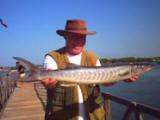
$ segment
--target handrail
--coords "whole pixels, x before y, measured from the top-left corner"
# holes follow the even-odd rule
[[[13,92],[15,87],[16,87],[16,81],[14,80],[8,80],[8,78],[12,76],[12,73],[11,76],[8,74],[3,74],[2,76],[1,74],[0,81],[0,118],[3,112],[7,102],[10,96]]]
[[[147,105],[142,104],[134,102],[134,101],[126,99],[126,98],[121,97],[112,95],[109,93],[102,93],[102,95],[104,98],[105,104],[106,116],[107,120],[111,120],[111,116],[112,118],[111,113],[110,104],[110,100],[120,104],[123,105],[127,106],[128,108],[124,114],[123,118],[121,119],[124,120],[129,120],[130,116],[131,118],[131,113],[134,112],[135,114],[135,116],[136,120],[143,120],[142,114],[140,113],[146,113],[150,115],[159,119],[160,119],[160,109],[154,108]]]

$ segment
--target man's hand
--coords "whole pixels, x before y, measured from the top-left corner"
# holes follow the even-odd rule
[[[138,75],[134,75],[136,76],[132,76],[132,77],[123,81],[127,82],[136,82],[134,81],[138,80]]]
[[[56,84],[58,81],[54,78],[45,78],[40,82],[47,88],[54,88]],[[50,69],[46,70],[49,72],[53,72],[55,70]]]
[[[49,78],[46,78],[42,80],[41,83],[47,88],[54,88],[56,84],[58,81],[56,79],[52,78],[53,79]]]

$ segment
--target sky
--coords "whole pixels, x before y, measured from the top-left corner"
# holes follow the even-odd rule
[[[0,66],[15,66],[15,60],[11,57],[18,56],[24,58],[30,61],[35,64],[43,64],[44,55],[49,52],[64,46],[65,42],[64,38],[56,34],[56,30],[65,28],[66,20],[71,19],[81,19],[86,20],[87,24],[87,28],[90,32],[95,30],[98,33],[95,35],[87,36],[87,42],[85,48],[86,49],[95,53],[101,58],[114,58],[131,57],[129,56],[138,57],[151,57],[160,56],[160,0],[0,0],[0,18],[4,20],[8,24],[8,29],[0,25]]]

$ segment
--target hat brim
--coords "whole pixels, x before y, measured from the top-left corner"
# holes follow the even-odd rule
[[[80,31],[66,30],[58,30],[55,32],[61,36],[64,36],[70,34],[75,34],[88,35],[92,35],[96,34],[96,31],[89,31],[83,30],[85,31]]]

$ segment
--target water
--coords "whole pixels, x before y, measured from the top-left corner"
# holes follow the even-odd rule
[[[0,71],[0,75],[9,73],[9,71]]]
[[[117,83],[112,86],[108,87],[101,87],[101,89],[102,91],[111,93],[111,94],[127,98],[128,99],[132,100],[136,102],[152,106],[153,107],[160,109],[160,94],[159,96],[160,88],[160,68],[156,67],[158,68],[153,69],[150,71],[138,77],[140,78],[135,82],[133,83],[119,82]],[[111,105],[111,111],[113,116],[113,120],[117,120],[121,118],[124,113],[126,109],[125,107],[116,103],[112,102]],[[145,120],[158,120],[156,119],[155,119],[145,115]],[[134,120],[133,117],[131,120],[133,119]]]

